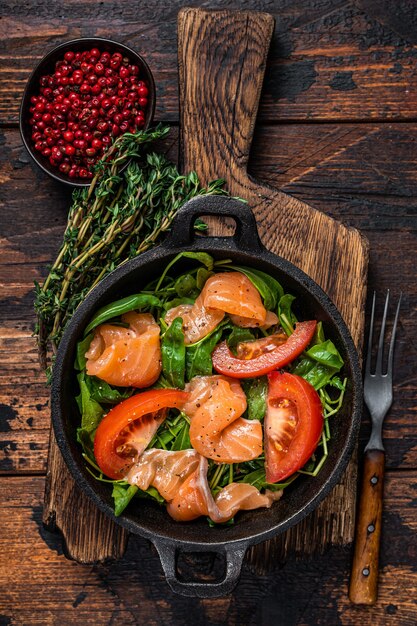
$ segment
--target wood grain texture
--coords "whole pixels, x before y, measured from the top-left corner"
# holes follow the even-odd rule
[[[0,477],[1,558],[0,563],[0,623],[16,626],[49,626],[73,624],[88,626],[197,626],[269,626],[275,624],[289,626],[414,626],[417,620],[415,593],[417,586],[417,563],[415,502],[417,490],[417,472],[387,472],[386,477],[379,596],[377,606],[363,608],[352,605],[346,597],[350,563],[350,550],[332,547],[325,555],[301,561],[292,556],[268,575],[254,575],[247,565],[243,568],[242,577],[236,589],[229,597],[212,600],[202,600],[178,597],[171,592],[164,579],[158,556],[144,539],[131,536],[124,559],[95,566],[80,565],[64,557],[59,536],[45,530],[42,525],[42,504],[45,477]],[[209,558],[201,567],[207,575],[215,565]],[[184,563],[184,574],[189,573],[192,565]]]
[[[412,120],[417,118],[417,87],[414,74],[416,56],[414,23],[412,18],[415,7],[414,0],[396,0],[394,12],[390,1],[302,0],[230,0],[226,8],[266,10],[274,15],[277,25],[272,44],[260,112],[261,119],[266,121],[287,120],[315,121],[320,120],[363,119]],[[59,43],[81,36],[100,36],[113,38],[129,45],[145,56],[154,74],[157,86],[157,119],[178,120],[176,37],[176,18],[178,9],[189,4],[186,0],[169,0],[141,3],[139,10],[134,3],[84,0],[35,0],[25,3],[14,0],[3,0],[0,27],[2,62],[0,70],[0,118],[2,122],[17,122],[18,109],[24,85],[33,67],[45,53]],[[210,8],[225,8],[224,0],[211,0]]]
[[[206,12],[195,9],[183,9],[178,16],[178,40],[181,123],[181,155],[184,172],[195,169],[204,182],[220,176],[224,178],[232,195],[244,198],[255,213],[261,238],[268,248],[291,261],[315,279],[336,303],[351,331],[354,340],[360,351],[363,332],[368,254],[367,244],[358,231],[347,227],[294,198],[257,182],[246,173],[268,49],[273,27],[273,18],[268,14],[245,12]],[[250,550],[253,563],[266,567],[293,549],[304,552],[319,551],[331,543],[343,544],[353,540],[356,493],[356,463],[354,458],[349,465],[342,482],[311,516],[284,535]],[[346,299],[346,282],[350,285],[350,297]]]
[[[377,601],[378,589],[378,572],[384,485],[384,473],[385,455],[383,451],[376,450],[365,451],[363,472],[358,509],[358,516],[355,537],[354,554],[350,581],[349,594],[350,600],[356,604],[374,605]]]

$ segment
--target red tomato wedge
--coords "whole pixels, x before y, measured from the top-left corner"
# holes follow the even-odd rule
[[[267,402],[267,410],[264,426],[264,440],[266,472],[266,481],[272,484],[285,479],[304,466],[316,448],[322,432],[323,424],[323,414],[321,402],[319,396],[313,387],[301,377],[288,373],[273,372],[267,376],[269,384]]]
[[[112,408],[100,423],[97,429],[94,441],[94,454],[98,465],[104,474],[113,479],[119,479],[126,475],[127,471],[143,452],[149,443],[166,416],[168,408],[182,408],[190,395],[186,392],[175,389],[155,389],[136,394]]]
[[[212,356],[213,366],[217,372],[233,378],[249,378],[264,375],[276,369],[286,366],[302,353],[312,339],[316,328],[317,322],[313,320],[297,323],[294,331],[285,342],[277,346],[271,345],[271,338],[266,336],[264,351],[256,357],[247,359],[234,356],[224,340],[214,350]],[[257,340],[256,347],[258,353],[260,343],[265,340]],[[251,342],[247,342],[248,348],[247,354],[251,354],[250,346]],[[245,344],[240,344],[240,351]]]

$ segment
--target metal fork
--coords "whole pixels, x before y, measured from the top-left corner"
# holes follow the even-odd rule
[[[384,419],[392,403],[392,384],[394,347],[402,293],[399,298],[392,329],[386,372],[383,371],[384,341],[390,293],[388,289],[386,296],[376,359],[375,373],[371,373],[371,361],[375,312],[376,293],[373,294],[372,310],[364,378],[364,399],[371,416],[372,426],[371,435],[365,450],[362,485],[357,520],[354,555],[351,574],[349,593],[350,600],[356,604],[375,605],[377,594],[379,551],[381,528],[385,455],[382,437],[382,427]]]

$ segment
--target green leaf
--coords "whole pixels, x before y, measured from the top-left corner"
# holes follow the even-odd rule
[[[105,381],[93,376],[86,375],[85,381],[89,389],[90,395],[92,399],[101,404],[116,404],[130,397],[133,393],[133,389],[129,388],[119,389],[110,385]]]
[[[77,441],[81,444],[86,455],[90,458],[94,458],[93,451],[93,444],[95,432],[105,412],[102,406],[95,400],[91,396],[90,391],[85,379],[85,372],[81,371],[77,376],[80,392],[76,399],[81,415],[81,425],[77,430]]]
[[[183,297],[179,298],[175,298],[163,304],[165,311],[167,311],[172,308],[185,304],[194,304],[194,299],[190,298]]]
[[[136,485],[123,484],[116,482],[113,485],[112,496],[114,501],[115,515],[118,516],[122,513],[135,495],[139,490]]]
[[[252,331],[248,328],[243,328],[230,324],[227,328],[231,327],[232,330],[227,339],[227,343],[231,350],[235,349],[239,343],[243,342],[254,341],[255,337]]]
[[[278,315],[280,323],[285,333],[289,336],[294,332],[294,327],[297,321],[297,319],[293,313],[291,307],[292,303],[296,297],[290,294],[286,294],[280,298],[278,305]]]
[[[337,349],[331,340],[328,340],[324,342],[319,344],[313,345],[310,349],[306,351],[306,355],[307,355],[314,360],[322,364],[332,368],[336,371],[340,370],[344,363]]]
[[[210,271],[203,267],[198,269],[196,277],[196,284],[197,288],[201,291],[203,288],[206,282],[214,273]]]
[[[247,474],[246,474],[240,482],[248,483],[254,486],[260,490],[266,486],[266,481],[265,470],[263,467]]]
[[[344,363],[337,349],[331,341],[327,340],[325,342],[312,346],[304,355],[293,369],[291,373],[301,376],[306,380],[317,390],[322,388],[329,383],[334,375],[340,370]]]
[[[81,425],[82,429],[89,433],[95,431],[104,413],[104,409],[97,401],[92,398],[87,384],[85,378],[85,372],[80,372],[77,377],[80,389],[80,394],[76,398],[82,417]]]
[[[190,274],[182,274],[176,281],[174,287],[177,294],[181,298],[188,296],[196,291],[197,286],[196,279]]]
[[[165,502],[164,498],[160,495],[156,488],[155,488],[151,486],[146,490],[144,490],[138,489],[137,493],[137,497],[155,500],[158,504],[164,504]]]
[[[267,378],[263,376],[258,378],[244,380],[242,383],[247,400],[247,407],[245,417],[252,419],[263,420],[266,414],[268,386]]]
[[[220,325],[217,329],[200,341],[194,346],[190,346],[186,348],[186,375],[188,382],[195,376],[208,376],[212,374],[212,353],[216,345],[220,340],[223,330],[223,326]]]
[[[263,300],[264,305],[267,310],[276,310],[279,301],[284,294],[284,290],[278,281],[268,274],[260,270],[257,270],[243,266],[229,266],[230,268],[240,272],[247,276],[259,292]]]
[[[187,420],[184,420],[181,426],[181,428],[172,445],[171,450],[177,451],[182,450],[187,450],[192,448],[189,435],[189,424]]]
[[[75,365],[75,369],[79,371],[84,370],[86,366],[86,361],[85,354],[88,350],[93,337],[93,333],[89,333],[85,338],[77,343]]]
[[[185,384],[184,375],[185,377],[185,353],[184,334],[182,328],[182,318],[179,317],[174,319],[162,337],[161,342],[162,366],[163,373],[168,382],[174,387],[183,389]]]
[[[212,271],[214,264],[214,260],[212,256],[207,253],[203,252],[189,252],[185,251],[180,253],[167,265],[158,282],[155,288],[156,293],[160,288],[171,267],[181,259],[183,258],[187,258],[195,260],[201,263],[206,267],[208,271]]]
[[[99,325],[130,311],[138,309],[139,310],[147,310],[153,307],[162,307],[161,301],[155,296],[148,294],[134,294],[127,297],[110,303],[99,309],[90,322],[85,330],[85,335]]]

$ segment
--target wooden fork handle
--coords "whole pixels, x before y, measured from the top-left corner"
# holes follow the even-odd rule
[[[350,581],[349,596],[351,602],[357,604],[374,605],[377,599],[379,551],[381,531],[383,491],[385,456],[384,452],[379,450],[370,450],[365,453],[363,476],[357,521],[354,554]]]

